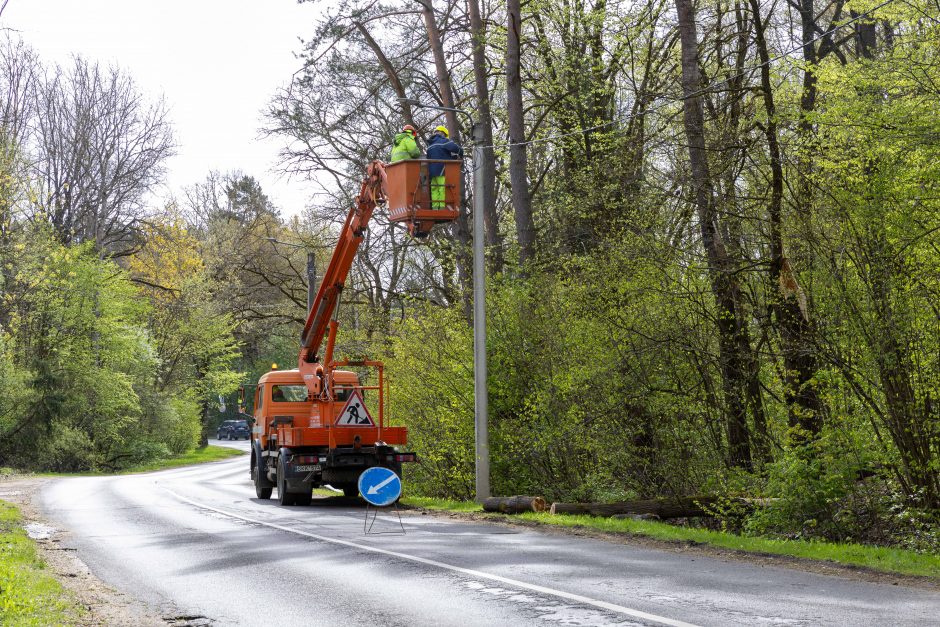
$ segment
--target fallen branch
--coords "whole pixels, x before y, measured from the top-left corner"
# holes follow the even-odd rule
[[[490,497],[484,500],[483,505],[483,510],[489,512],[498,512],[512,514],[531,512],[543,512],[547,510],[547,504],[543,497],[537,496],[512,496],[508,497]]]

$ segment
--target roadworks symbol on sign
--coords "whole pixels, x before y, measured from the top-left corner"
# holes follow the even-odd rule
[[[338,426],[376,426],[366,407],[358,390],[353,390],[351,395],[335,423]]]

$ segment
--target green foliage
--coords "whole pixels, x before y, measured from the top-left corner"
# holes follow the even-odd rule
[[[17,367],[14,362],[12,353],[9,349],[9,340],[0,328],[0,433],[8,433],[23,421],[26,415],[30,390],[31,373]]]
[[[710,453],[716,449],[710,430],[699,422],[711,410],[701,388],[682,384],[698,374],[694,339],[686,325],[688,302],[662,300],[659,295],[670,287],[659,282],[669,280],[662,272],[653,273],[641,256],[608,252],[604,258],[583,258],[571,263],[564,274],[496,281],[488,299],[489,402],[493,492],[497,494],[537,493],[559,500],[611,500],[693,491],[708,475]],[[392,353],[386,357],[392,384],[392,413],[408,424],[411,444],[423,461],[419,468],[407,470],[409,482],[423,495],[466,499],[473,495],[473,417],[471,329],[455,310],[419,309],[396,330]],[[654,339],[659,332],[681,336],[689,347],[673,352],[659,350]]]
[[[405,424],[409,430],[409,447],[419,453],[420,464],[405,465],[405,479],[415,492],[428,496],[469,498],[474,490],[473,440],[472,332],[455,310],[426,308],[422,315],[403,321],[399,335],[393,340],[390,354],[385,358],[391,387],[389,412],[392,424]]]
[[[819,310],[826,322],[825,330],[833,364],[858,398],[849,416],[872,441],[873,454],[898,471],[891,476],[912,505],[940,509],[940,417],[935,400],[940,392],[940,338],[936,310],[940,272],[936,233],[940,232],[938,184],[940,180],[940,150],[933,139],[940,130],[935,112],[936,83],[940,75],[936,54],[937,25],[914,27],[923,31],[898,47],[889,47],[844,67],[833,60],[819,71],[820,88],[825,93],[826,105],[814,116],[831,149],[817,155],[813,183],[828,192],[813,224],[820,235],[811,240],[820,261],[817,268]],[[868,424],[857,424],[855,417],[862,417]]]
[[[243,376],[234,369],[234,362],[239,356],[238,343],[235,338],[236,324],[220,302],[213,298],[216,287],[199,252],[199,242],[180,220],[169,219],[148,229],[146,246],[129,262],[133,277],[141,283],[141,291],[153,305],[147,322],[159,360],[159,370],[155,384],[160,396],[165,397],[167,424],[166,440],[171,453],[179,453],[200,442],[210,431],[210,417],[217,398],[234,392]]]
[[[112,263],[100,260],[88,246],[66,247],[57,243],[42,229],[22,233],[16,248],[20,253],[7,303],[11,309],[8,341],[14,364],[33,374],[29,381],[29,392],[21,401],[20,415],[0,437],[0,446],[6,458],[22,466],[80,470],[118,461],[128,437],[141,422],[141,408],[135,386],[151,378],[157,364],[142,324],[143,308],[125,274]]]
[[[769,506],[760,508],[747,522],[747,531],[758,534],[772,533],[792,538],[829,538],[844,541],[857,537],[856,518],[851,511],[845,508],[847,498],[855,488],[855,481],[866,464],[855,455],[857,448],[845,446],[830,436],[825,436],[801,447],[793,447],[767,468],[768,478],[765,489],[772,500]]]
[[[199,444],[203,404],[219,393],[228,393],[237,386],[239,375],[228,367],[237,354],[228,317],[214,314],[198,279],[183,279],[181,297],[172,301],[142,299],[128,272],[113,262],[99,258],[91,246],[63,246],[40,226],[15,232],[13,249],[17,251],[10,289],[3,295],[9,321],[0,340],[0,392],[4,409],[0,414],[0,453],[5,463],[24,468],[69,472],[119,468],[180,454]]]

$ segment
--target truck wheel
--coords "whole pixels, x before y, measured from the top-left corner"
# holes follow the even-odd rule
[[[271,497],[273,486],[266,476],[262,469],[258,464],[258,458],[254,449],[251,455],[251,470],[250,474],[254,484],[257,498],[262,499],[268,499]]]
[[[357,484],[343,484],[339,486],[343,492],[345,497],[352,497],[354,498],[358,496],[359,492]]]
[[[283,457],[279,457],[276,475],[277,480],[278,498],[279,504],[283,506],[290,506],[295,504],[295,494],[288,492],[283,467]]]
[[[270,498],[272,494],[273,488],[270,486],[265,486],[261,484],[260,477],[256,475],[254,483],[257,498],[266,500]]]

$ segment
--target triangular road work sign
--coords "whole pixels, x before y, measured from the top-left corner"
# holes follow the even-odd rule
[[[358,390],[353,390],[351,395],[335,423],[338,426],[376,426],[366,407]]]

